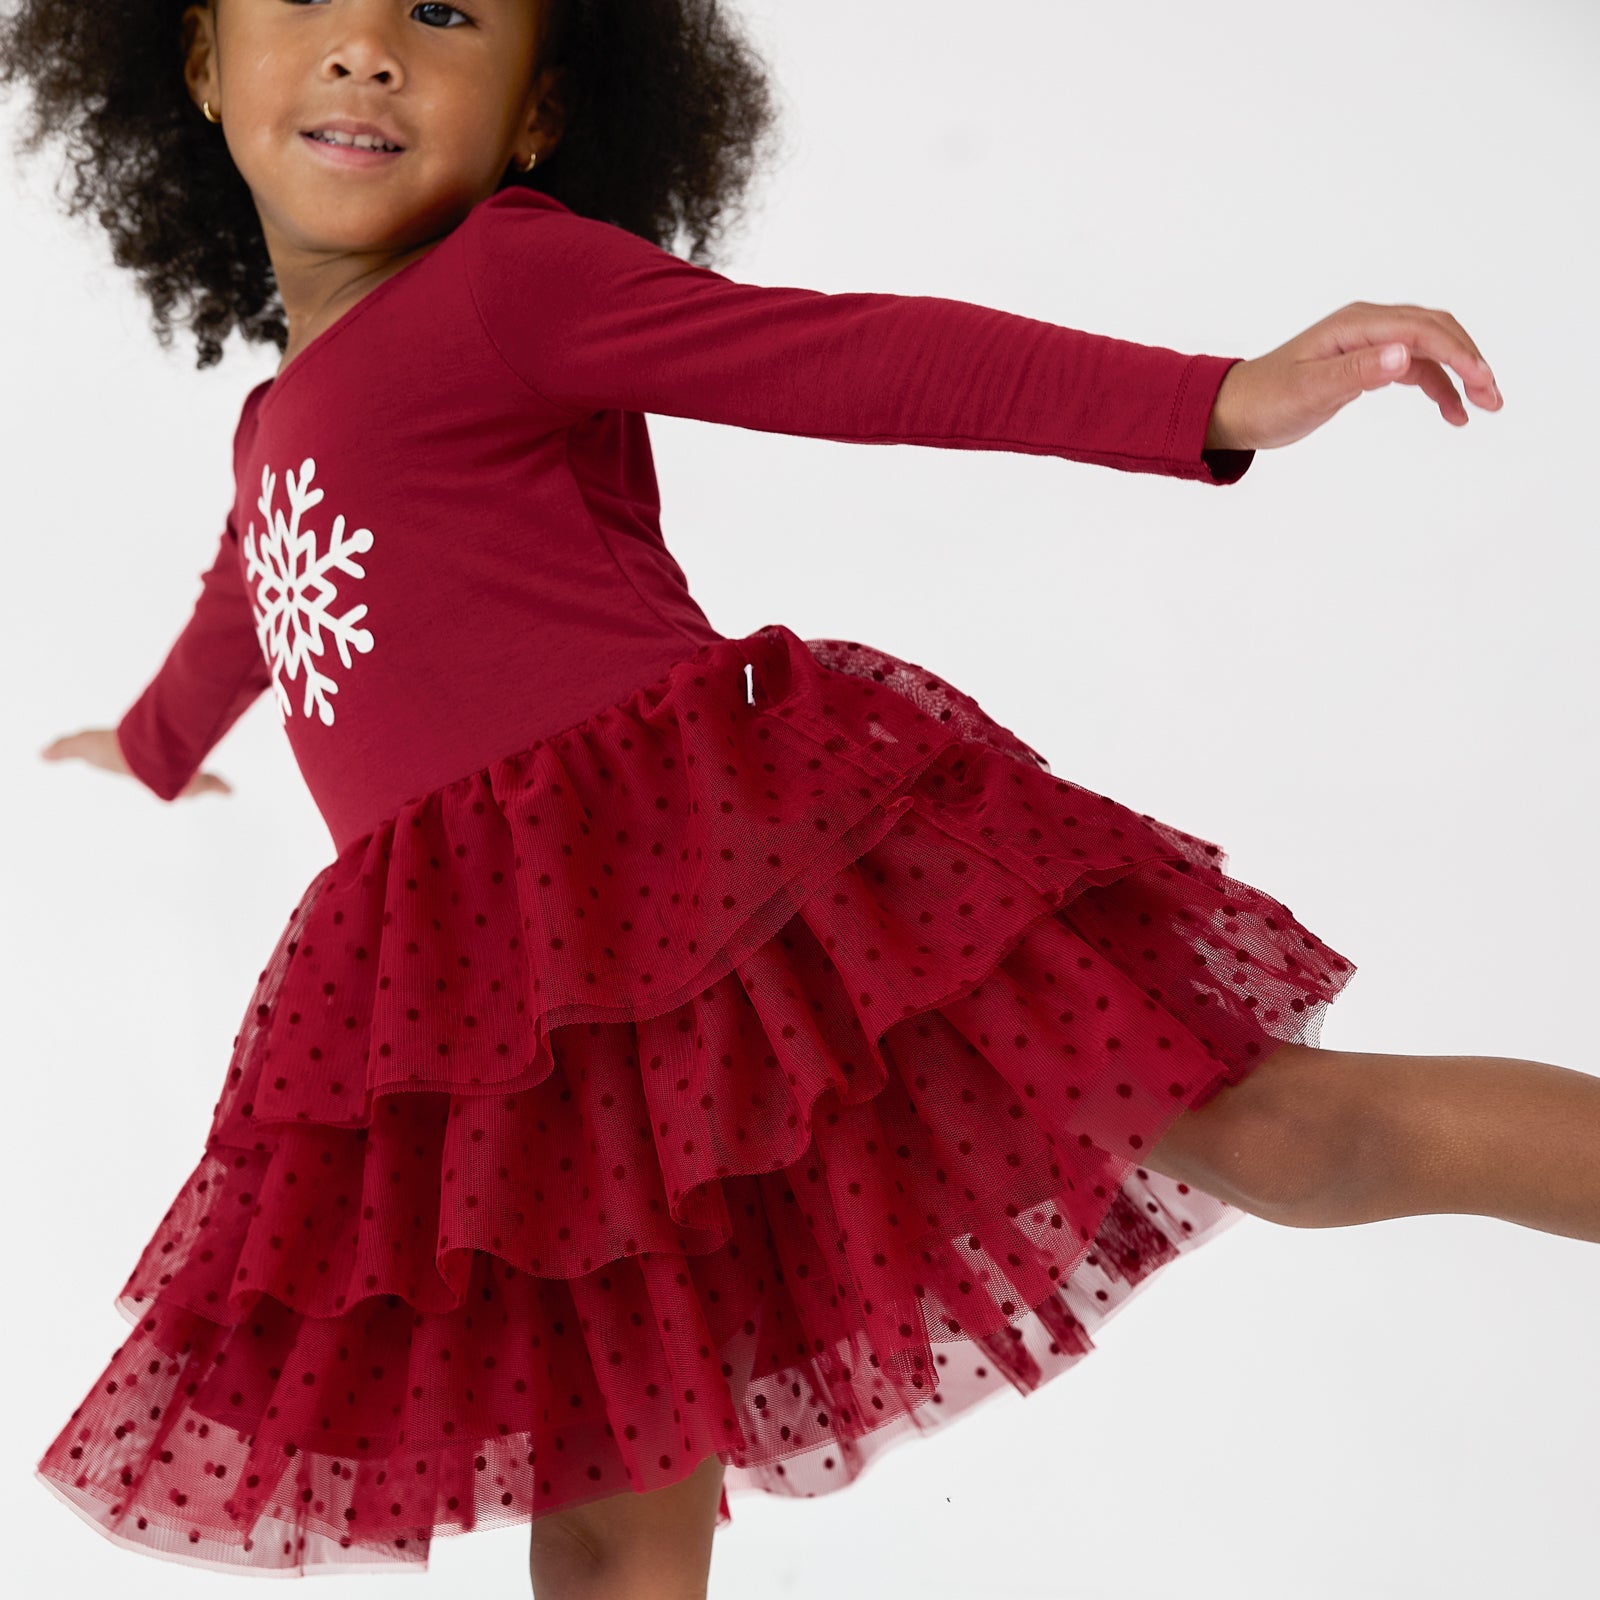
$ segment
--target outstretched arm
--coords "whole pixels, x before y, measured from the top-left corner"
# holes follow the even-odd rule
[[[514,189],[492,196],[462,226],[470,288],[488,338],[536,401],[573,420],[599,409],[627,409],[841,441],[1017,451],[1214,483],[1235,483],[1249,466],[1253,452],[1204,446],[1211,410],[1226,371],[1242,358],[1180,352],[1081,331],[971,303],[943,298],[749,285],[688,262],[621,228],[577,214],[537,191]]]

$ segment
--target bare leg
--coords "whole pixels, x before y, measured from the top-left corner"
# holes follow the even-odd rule
[[[708,1457],[686,1479],[652,1491],[614,1495],[570,1510],[534,1518],[531,1531],[530,1568],[534,1600],[706,1600],[713,1535],[725,1468],[719,1457]]]
[[[1196,1111],[1184,1114],[1150,1152],[1145,1165],[1213,1192],[1265,1218],[1295,1227],[1336,1227],[1412,1215],[1444,1213],[1482,1214],[1559,1235],[1600,1243],[1600,1078],[1571,1069],[1520,1059],[1467,1056],[1404,1056],[1281,1045],[1244,1080]]]
[[[1600,1243],[1600,1078],[1559,1066],[1520,1059],[1467,1056],[1423,1057],[1359,1055],[1352,1058],[1366,1074],[1372,1096],[1385,1103],[1391,1180],[1386,1192],[1373,1196],[1376,1218],[1438,1213],[1481,1214],[1574,1239]]]

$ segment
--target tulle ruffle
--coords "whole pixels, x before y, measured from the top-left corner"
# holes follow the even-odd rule
[[[1354,969],[1272,897],[1223,875],[1220,848],[1050,774],[1046,760],[935,674],[853,641],[806,641],[779,625],[708,645],[614,707],[426,795],[338,854],[302,894],[250,998],[201,1160],[128,1279],[118,1302],[135,1329],[38,1466],[47,1484],[111,1537],[184,1561],[278,1574],[425,1563],[431,1538],[677,1481],[715,1453],[729,1489],[811,1496],[842,1487],[899,1437],[940,1426],[1003,1386],[1032,1391],[1092,1350],[1091,1334],[1161,1267],[1241,1214],[1139,1164],[1177,1116],[1240,1080],[1280,1042],[1316,1043],[1322,1014]]]

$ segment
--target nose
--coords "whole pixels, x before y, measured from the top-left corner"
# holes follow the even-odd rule
[[[335,13],[339,18],[323,56],[323,74],[331,78],[357,77],[370,79],[390,87],[397,87],[403,79],[403,68],[392,32],[393,7],[385,5],[349,5]]]

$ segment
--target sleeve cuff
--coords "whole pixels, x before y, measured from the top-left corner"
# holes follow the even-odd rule
[[[1248,469],[1255,456],[1255,450],[1214,449],[1201,451],[1201,460],[1209,471],[1209,481],[1222,485],[1236,483]]]
[[[1218,392],[1228,370],[1245,358],[1201,354],[1191,357],[1181,376],[1169,424],[1166,449],[1180,475],[1216,485],[1235,484],[1249,468],[1255,456],[1255,450],[1207,449],[1203,446]]]
[[[136,739],[129,737],[129,724],[141,707],[136,704],[121,718],[114,731],[118,746],[131,774],[147,789],[163,801],[174,801],[181,792],[188,780],[187,776],[181,777],[174,783],[172,774],[146,761],[145,756]]]

